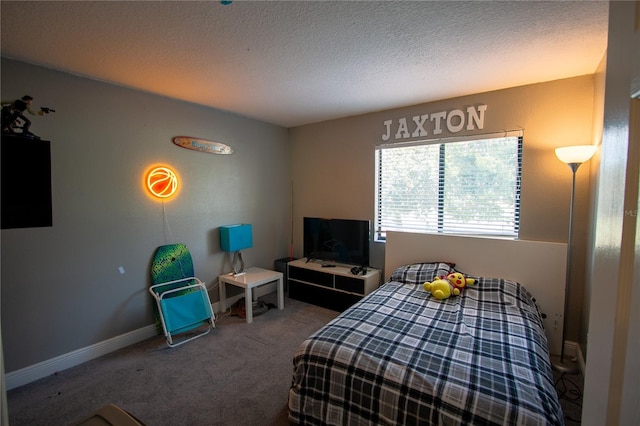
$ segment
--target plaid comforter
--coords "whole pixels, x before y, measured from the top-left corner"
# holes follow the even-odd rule
[[[462,295],[441,301],[431,297],[421,286],[414,283],[388,282],[340,315],[305,341],[295,354],[292,386],[289,393],[289,419],[297,424],[332,425],[404,425],[449,424],[562,425],[564,420],[553,384],[546,339],[538,310],[530,294],[519,284],[499,279],[479,278],[474,286],[466,288]]]

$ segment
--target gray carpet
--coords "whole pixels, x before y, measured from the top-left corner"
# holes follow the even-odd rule
[[[150,426],[173,425],[289,425],[286,407],[289,387],[291,383],[293,353],[303,340],[338,314],[336,312],[290,299],[285,299],[285,310],[271,309],[248,324],[237,316],[227,316],[217,320],[217,327],[208,335],[175,348],[167,348],[163,335],[155,337],[10,391],[7,395],[9,418],[11,426],[66,425],[85,418],[104,405],[114,403]],[[275,304],[275,294],[260,299]]]
[[[84,418],[110,402],[128,411],[149,426],[176,425],[222,425],[289,426],[286,405],[292,370],[292,354],[304,339],[336,316],[336,312],[286,298],[284,311],[272,309],[254,319],[251,325],[236,316],[226,316],[219,319],[216,328],[208,335],[176,348],[168,348],[161,335],[7,392],[9,418],[11,426],[67,425]],[[580,425],[582,393],[582,376],[567,376],[558,386],[567,426]],[[274,294],[260,299],[275,304]]]
[[[566,426],[577,426],[581,424],[581,419],[584,379],[580,373],[574,374],[563,374],[553,371],[555,385],[557,390],[564,416]]]

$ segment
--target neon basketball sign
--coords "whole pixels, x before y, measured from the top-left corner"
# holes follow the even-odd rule
[[[154,166],[146,172],[144,180],[144,185],[148,193],[155,198],[162,200],[167,200],[176,195],[179,188],[179,180],[176,172],[167,166]]]

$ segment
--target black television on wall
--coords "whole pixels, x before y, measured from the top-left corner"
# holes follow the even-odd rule
[[[369,266],[370,228],[369,220],[335,219],[303,217],[303,253],[307,260],[317,260],[363,266]]]
[[[50,141],[23,137],[16,135],[2,135],[0,150],[0,223],[2,229],[49,227],[53,226],[52,201],[51,156],[51,146]]]

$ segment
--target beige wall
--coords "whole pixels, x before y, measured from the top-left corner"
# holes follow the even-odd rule
[[[487,104],[483,129],[474,133],[487,133],[520,129],[524,130],[522,201],[520,239],[561,242],[567,241],[571,182],[571,170],[554,156],[554,148],[561,146],[592,143],[594,83],[593,75],[479,94],[398,109],[303,126],[291,129],[294,232],[295,256],[302,256],[302,217],[317,216],[374,220],[375,190],[374,150],[382,141],[385,120],[401,118],[482,104]],[[568,339],[578,341],[584,277],[584,264],[589,183],[589,174],[586,168],[578,170],[577,179],[573,277]],[[372,266],[383,268],[384,244],[374,243],[372,249]]]

